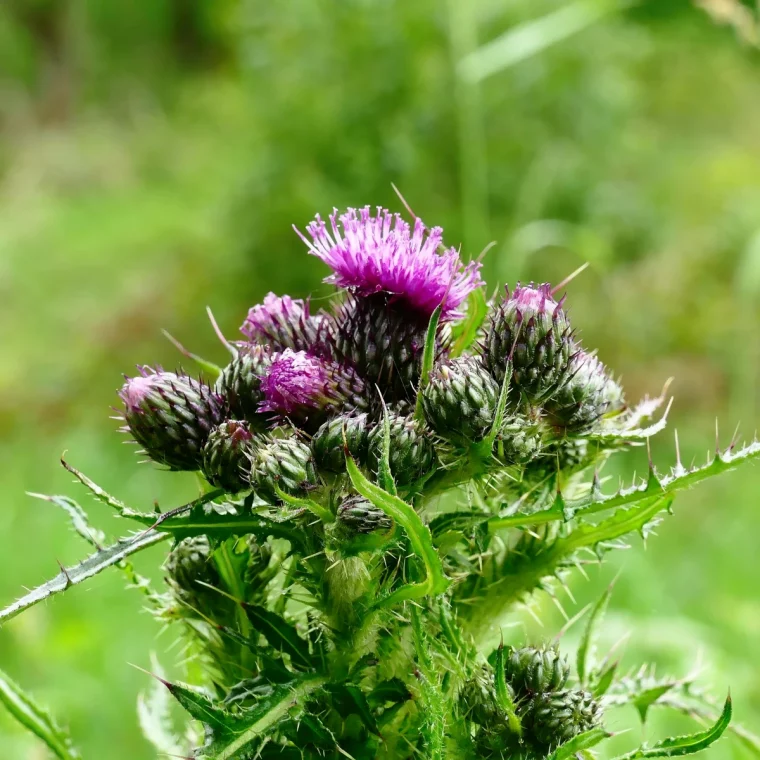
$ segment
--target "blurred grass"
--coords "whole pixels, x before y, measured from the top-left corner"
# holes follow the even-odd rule
[[[9,600],[87,552],[52,506],[24,496],[25,490],[78,494],[101,526],[114,536],[127,529],[72,485],[57,463],[61,452],[108,489],[137,506],[175,506],[195,494],[194,479],[138,466],[107,418],[122,376],[138,363],[178,364],[179,356],[159,334],[162,326],[210,359],[225,357],[203,314],[209,304],[228,335],[234,333],[247,307],[270,289],[322,298],[321,269],[290,229],[335,205],[399,204],[389,183],[396,182],[413,209],[471,256],[496,239],[485,265],[491,285],[520,278],[558,281],[586,260],[592,268],[568,288],[573,319],[585,341],[624,377],[631,397],[657,392],[667,377],[676,375],[673,422],[688,457],[712,447],[716,414],[726,443],[737,419],[750,437],[757,424],[760,351],[760,227],[758,53],[684,1],[652,0],[612,14],[475,83],[456,78],[457,63],[479,47],[568,5],[557,1],[493,1],[293,0],[271,5],[245,0],[218,3],[16,0],[0,6],[0,472],[3,486],[0,598]],[[738,719],[760,731],[758,560],[757,470],[749,469],[681,496],[659,535],[573,584],[579,605],[591,600],[622,567],[605,635],[608,645],[629,631],[625,662],[654,661],[665,671],[687,672],[701,650],[716,696],[732,686]],[[135,699],[148,680],[127,663],[148,667],[151,650],[175,673],[180,654],[115,571],[24,615],[0,630],[0,665],[68,722],[88,757],[154,758],[136,729]],[[42,758],[38,747],[0,713],[0,757]],[[562,619],[549,600],[541,600],[544,634],[527,621],[532,636],[554,634]],[[138,568],[158,579],[163,548],[139,558]],[[643,453],[637,452],[610,475],[644,471]],[[673,460],[672,439],[661,439],[653,451],[664,467]],[[709,750],[716,759],[743,756],[734,742]],[[660,717],[656,731],[684,730],[682,719]],[[615,729],[631,724],[628,715],[615,718]],[[619,739],[629,747],[638,733]]]

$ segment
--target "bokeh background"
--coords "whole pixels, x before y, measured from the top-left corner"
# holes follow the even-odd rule
[[[573,323],[627,383],[629,397],[658,392],[666,378],[675,376],[673,422],[688,460],[713,447],[716,416],[726,444],[737,422],[750,438],[760,418],[760,67],[756,5],[728,0],[647,0],[629,5],[611,0],[285,0],[3,0],[0,13],[0,597],[4,604],[88,551],[54,507],[24,495],[27,490],[79,495],[97,523],[115,537],[129,529],[72,484],[57,462],[61,452],[109,490],[140,508],[179,505],[196,493],[194,479],[138,465],[108,417],[122,375],[139,363],[179,364],[181,357],[160,333],[162,327],[211,360],[225,358],[204,314],[208,304],[229,336],[234,334],[247,308],[270,290],[318,299],[327,295],[321,263],[307,256],[291,227],[335,206],[381,204],[401,209],[392,181],[427,223],[445,226],[448,241],[472,256],[496,240],[484,264],[491,284],[530,279],[558,281],[586,261],[591,267],[568,287]],[[760,564],[758,557],[760,470],[750,467],[677,498],[675,517],[667,519],[644,551],[640,544],[572,585],[577,602],[562,602],[570,615],[595,596],[622,569],[603,640],[610,645],[627,632],[626,663],[657,662],[660,672],[689,672],[699,659],[706,664],[700,681],[720,695],[731,685],[738,719],[760,732]],[[149,668],[151,651],[175,674],[182,656],[115,569],[12,621],[0,631],[0,665],[70,725],[87,758],[146,760],[156,756],[138,732],[134,701],[150,680],[129,663]],[[45,752],[0,712],[0,757],[43,760]],[[533,637],[552,635],[563,623],[553,604],[541,601],[542,628],[526,623]],[[655,714],[648,736],[685,729],[684,720]],[[138,558],[139,569],[157,578],[165,546]],[[665,468],[674,460],[671,434],[654,443],[654,457]],[[744,757],[737,743],[727,740],[708,752],[715,758]],[[638,451],[617,467],[629,477],[646,464]],[[636,723],[627,713],[611,720],[617,730]],[[641,736],[637,728],[617,745],[629,747]]]

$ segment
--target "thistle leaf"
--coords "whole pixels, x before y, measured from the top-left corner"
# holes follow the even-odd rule
[[[294,667],[305,668],[313,668],[316,659],[310,654],[308,642],[299,636],[295,627],[278,614],[260,606],[248,604],[244,604],[243,607],[254,629],[263,635],[275,650],[288,654]]]
[[[514,701],[507,687],[506,682],[504,652],[504,646],[501,642],[496,653],[495,675],[496,699],[499,706],[507,716],[507,722],[511,731],[519,737],[522,735],[522,726],[521,721],[516,712]]]
[[[380,601],[384,607],[404,600],[420,598],[429,594],[436,595],[443,593],[450,584],[444,573],[440,557],[433,543],[430,531],[412,507],[397,496],[388,493],[368,480],[359,469],[351,457],[347,457],[347,468],[349,476],[356,490],[395,521],[407,534],[412,550],[422,561],[426,570],[426,578],[424,582],[405,585]]]
[[[278,723],[287,717],[292,708],[301,706],[308,696],[324,685],[325,679],[311,677],[276,686],[270,695],[261,699],[256,706],[242,714],[234,716],[214,703],[206,696],[179,684],[166,684],[170,691],[190,715],[204,724],[206,739],[204,746],[195,753],[198,760],[242,760],[251,756],[249,750],[254,743],[265,738]]]
[[[638,760],[638,758],[669,757],[675,757],[693,754],[707,748],[720,738],[729,726],[732,715],[732,702],[729,694],[726,700],[723,710],[717,721],[706,730],[687,735],[665,739],[650,747],[643,746],[617,758],[614,760]]]
[[[577,755],[581,751],[590,749],[613,735],[598,727],[577,735],[557,748],[546,760],[569,760]]]
[[[62,568],[58,575],[41,585],[0,611],[0,623],[7,621],[26,609],[92,577],[109,567],[119,564],[128,556],[168,539],[170,534],[150,530],[134,538],[130,537],[121,539],[115,544],[94,553],[77,565],[70,568]]]
[[[63,509],[69,517],[75,532],[96,549],[100,549],[105,540],[105,534],[90,524],[88,517],[84,509],[75,501],[67,496],[59,495],[48,495],[28,492],[29,496],[49,502]]]
[[[38,705],[34,700],[7,676],[4,672],[0,671],[0,701],[8,710],[13,717],[27,729],[36,735],[51,751],[60,760],[81,760],[81,753],[74,747],[68,731],[59,726],[47,710]]]

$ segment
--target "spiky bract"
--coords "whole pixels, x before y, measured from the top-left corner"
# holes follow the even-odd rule
[[[125,406],[124,417],[128,429],[151,459],[174,470],[199,470],[202,463],[202,451],[211,429],[221,421],[223,410],[222,399],[206,385],[187,376],[168,372],[152,372],[144,369],[142,375],[128,379],[119,393]]]
[[[503,465],[525,465],[537,459],[541,454],[544,439],[544,435],[540,425],[535,421],[519,413],[516,413],[507,417],[499,429],[494,445],[493,452],[495,459]]]

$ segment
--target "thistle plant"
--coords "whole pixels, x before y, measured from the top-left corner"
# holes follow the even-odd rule
[[[648,478],[608,493],[600,474],[609,457],[646,442],[666,426],[665,394],[631,405],[611,372],[573,330],[566,305],[549,283],[520,285],[487,303],[479,263],[463,264],[457,249],[444,247],[442,230],[367,207],[313,221],[301,235],[310,253],[329,265],[338,293],[331,307],[312,314],[308,303],[271,294],[248,312],[238,341],[224,341],[231,357],[225,368],[203,361],[204,378],[144,368],[121,388],[124,428],[156,465],[199,473],[203,486],[197,500],[158,515],[126,506],[68,463],[63,464],[96,498],[137,529],[107,548],[81,507],[66,496],[44,497],[65,509],[95,552],[0,612],[3,620],[114,565],[142,590],[156,618],[177,627],[205,678],[191,685],[158,680],[187,712],[188,731],[149,733],[158,751],[207,760],[267,758],[588,758],[611,734],[606,717],[610,708],[632,705],[644,719],[652,706],[669,707],[700,720],[692,733],[644,745],[623,756],[627,759],[686,755],[705,749],[732,727],[749,747],[760,743],[731,723],[731,699],[721,705],[698,692],[689,679],[657,679],[650,669],[624,674],[611,657],[595,659],[592,642],[610,595],[606,593],[588,614],[575,658],[548,641],[526,641],[518,648],[504,646],[499,633],[517,605],[567,583],[574,569],[602,560],[635,533],[647,534],[671,509],[675,493],[760,455],[760,443],[720,450],[704,465],[686,468],[679,459],[666,475],[650,461]],[[9,680],[0,691],[60,759],[79,757],[65,732]],[[129,565],[129,555],[160,542],[166,544],[165,589],[155,589]]]

